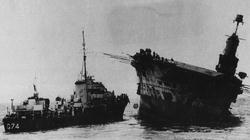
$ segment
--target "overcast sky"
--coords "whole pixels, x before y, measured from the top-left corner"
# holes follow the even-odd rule
[[[74,87],[74,83],[81,69],[81,64],[82,54],[81,50],[82,38],[81,31],[85,29],[85,36],[87,51],[87,69],[89,74],[94,75],[97,81],[102,81],[109,90],[115,90],[116,94],[123,92],[128,93],[131,99],[136,97],[137,79],[136,72],[132,66],[124,64],[101,55],[101,51],[121,55],[125,53],[133,54],[141,48],[150,48],[161,55],[167,58],[173,58],[180,61],[214,70],[219,55],[223,50],[225,46],[226,35],[231,35],[236,27],[232,22],[237,13],[244,15],[245,24],[239,27],[239,36],[247,40],[240,42],[240,46],[237,54],[240,60],[237,71],[243,71],[250,74],[250,65],[249,60],[250,52],[250,1],[244,0],[202,0],[99,0],[13,0],[0,0],[0,86],[0,102],[9,102],[10,98],[14,98],[16,102],[20,102],[33,94],[32,86],[35,75],[38,77],[37,84],[41,97],[49,97],[52,101],[57,95],[68,98],[73,93]],[[249,78],[245,83],[249,83]]]

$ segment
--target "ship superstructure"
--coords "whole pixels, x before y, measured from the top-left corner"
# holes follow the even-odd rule
[[[33,84],[34,89],[34,93],[33,96],[29,97],[19,105],[14,106],[13,101],[15,100],[11,99],[11,113],[9,110],[7,114],[3,119],[3,122],[6,132],[12,131],[15,132],[18,130],[24,130],[37,129],[38,127],[42,129],[47,127],[52,124],[51,123],[52,119],[55,115],[55,111],[50,110],[50,100],[47,98],[42,98],[40,97],[35,84]]]
[[[75,89],[74,93],[71,97],[70,103],[73,104],[75,113],[80,113],[84,112],[85,117],[90,117],[89,121],[93,118],[99,118],[96,120],[122,119],[123,113],[126,106],[129,101],[128,97],[126,94],[122,94],[119,96],[115,96],[114,91],[108,91],[102,82],[96,82],[93,78],[93,76],[89,76],[87,75],[86,62],[86,51],[85,44],[84,31],[82,32],[83,38],[83,58],[82,69],[80,75],[80,79],[78,79],[75,83]]]

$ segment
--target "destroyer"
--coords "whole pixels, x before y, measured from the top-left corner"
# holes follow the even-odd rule
[[[132,56],[132,60],[131,64],[136,70],[139,81],[137,94],[140,95],[140,99],[139,114],[141,118],[156,118],[161,120],[180,121],[200,121],[204,120],[208,121],[215,120],[222,120],[231,114],[229,110],[231,103],[236,101],[238,95],[242,94],[244,86],[243,87],[242,80],[248,75],[243,72],[235,73],[237,67],[238,59],[235,55],[239,42],[237,31],[239,23],[243,23],[243,16],[238,14],[234,21],[237,23],[235,32],[227,39],[226,44],[223,54],[220,54],[218,63],[215,71],[199,67],[176,61],[172,59],[166,59],[153,52],[152,54],[150,49],[142,50],[138,53]]]
[[[50,103],[49,99],[45,98],[40,98],[38,95],[35,84],[34,85],[34,95],[30,97],[20,105],[14,106],[12,99],[11,108],[12,112],[8,112],[6,116],[3,118],[3,122],[6,133],[7,132],[33,131],[45,129],[49,129],[67,126],[94,123],[104,123],[110,121],[115,121],[123,119],[123,115],[125,108],[129,101],[127,94],[122,94],[118,96],[115,96],[114,92],[109,92],[101,82],[95,82],[92,76],[87,76],[86,65],[85,45],[84,36],[84,31],[83,33],[83,59],[82,70],[80,75],[80,79],[75,82],[75,89],[74,93],[67,102],[64,98],[58,97],[56,99],[56,103],[53,109],[50,108]]]

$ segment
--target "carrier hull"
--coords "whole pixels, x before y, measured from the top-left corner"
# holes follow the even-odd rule
[[[169,102],[162,100],[151,98],[148,96],[141,95],[143,96],[140,96],[140,100],[139,117],[143,119],[154,121],[176,122],[194,123],[214,121],[220,121],[228,119],[230,117],[232,117],[231,113],[227,110],[223,110],[218,106],[211,106],[207,105],[199,106],[193,106],[190,104],[185,104]]]
[[[231,76],[218,72],[195,66],[183,63],[169,59],[161,58],[157,55],[155,53],[151,54],[151,50],[147,49],[134,55],[131,64],[136,70],[139,82],[138,83],[138,88],[137,93],[140,97],[139,117],[144,118],[150,118],[154,120],[180,121],[207,121],[222,120],[232,115],[229,110],[231,103],[236,101],[238,95],[242,93],[242,81],[235,76]]]

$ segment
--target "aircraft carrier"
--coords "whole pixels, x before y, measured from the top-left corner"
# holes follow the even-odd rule
[[[132,56],[131,64],[136,70],[139,81],[137,93],[140,97],[139,112],[139,117],[156,120],[181,121],[204,121],[222,120],[231,115],[230,108],[231,103],[236,102],[237,96],[243,93],[244,86],[241,81],[248,75],[244,72],[236,72],[237,65],[239,60],[236,56],[236,52],[238,47],[240,38],[238,37],[237,32],[239,24],[243,22],[243,15],[237,15],[236,19],[233,21],[237,23],[235,31],[228,38],[226,42],[226,46],[222,54],[219,55],[219,61],[214,70],[212,70],[176,61],[173,59],[169,59],[161,57],[156,53],[151,51],[151,49],[139,50],[141,51]]]

